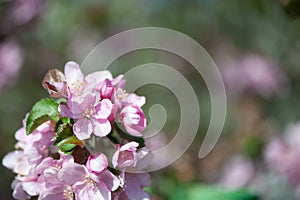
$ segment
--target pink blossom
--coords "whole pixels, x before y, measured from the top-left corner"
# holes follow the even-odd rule
[[[123,108],[120,113],[120,119],[125,128],[128,133],[134,136],[141,137],[142,135],[141,131],[142,132],[145,129],[146,125],[146,119],[144,114],[140,107],[136,106],[127,106]]]
[[[133,93],[129,94],[124,90],[120,88],[118,88],[114,95],[114,101],[121,109],[126,106],[132,105],[133,106],[141,107],[145,104],[146,100],[144,96],[139,96]]]
[[[119,200],[117,199],[128,200],[150,200],[150,197],[148,193],[143,190],[144,187],[150,186],[151,182],[150,179],[150,175],[147,173],[123,173],[120,175],[121,183],[121,189],[113,196],[113,200]]]
[[[76,96],[83,95],[86,93],[93,93],[98,92],[101,90],[102,95],[106,95],[104,96],[106,97],[102,96],[102,99],[106,98],[110,99],[108,95],[112,95],[112,88],[106,86],[113,86],[118,83],[123,76],[118,76],[117,78],[113,79],[112,74],[108,71],[106,70],[102,71],[98,71],[85,76],[84,75],[81,70],[79,65],[77,63],[70,61],[65,66],[65,78],[70,94],[72,94]]]
[[[100,95],[102,99],[108,98],[106,99],[111,99],[114,92],[114,87],[108,79],[107,80],[106,78],[105,83],[101,89],[100,91]]]
[[[228,162],[223,169],[223,172],[220,181],[221,185],[231,189],[238,189],[244,187],[254,178],[255,172],[254,164],[253,163],[249,158],[242,156],[238,155],[240,156],[235,156],[228,161]]]
[[[81,94],[84,88],[84,86],[86,83],[85,79],[84,78],[84,74],[82,73],[80,68],[78,64],[74,62],[68,62],[65,66],[65,74],[67,85],[69,89],[70,93],[75,94]]]
[[[86,90],[91,91],[95,91],[99,92],[104,85],[106,80],[110,81],[113,80],[112,74],[109,71],[105,70],[103,71],[98,71],[90,74],[86,76],[85,81],[86,79],[87,83]]]
[[[41,162],[44,157],[48,156],[48,147],[53,143],[53,139],[55,135],[54,130],[54,125],[49,121],[44,123],[40,126],[31,134],[27,136],[24,126],[16,132],[15,136],[18,141],[16,148],[20,149],[9,153],[3,158],[2,163],[3,165],[12,170],[17,174],[26,175],[29,173],[30,169],[34,167]]]
[[[264,154],[265,161],[271,166],[275,168],[277,170],[283,172],[285,169],[285,160],[288,150],[289,151],[287,146],[282,138],[273,138],[268,144],[266,147]]]
[[[85,166],[74,163],[75,164],[70,164],[59,171],[58,176],[59,180],[63,182],[68,184],[70,190],[72,187],[72,191],[74,191],[76,199],[90,199],[101,200],[99,199],[107,200],[111,199],[111,191],[115,191],[119,186],[119,180],[111,172],[106,169],[104,169],[100,172],[96,174],[88,170]]]
[[[42,185],[40,195],[39,194],[39,199],[74,199],[74,191],[73,186],[77,181],[81,180],[81,176],[86,172],[83,170],[81,165],[74,163],[69,163],[62,168],[58,167],[49,167],[45,169],[43,173],[43,178],[45,178],[41,181]]]
[[[74,163],[73,157],[69,155],[63,155],[62,153],[59,160],[56,160],[51,157],[49,157],[45,158],[42,162],[35,167],[30,169],[29,175],[21,177],[17,177],[18,180],[21,181],[24,191],[31,196],[35,196],[39,195],[43,196],[44,192],[50,190],[55,187],[57,179],[55,178],[57,175],[60,169],[67,165],[71,163]]]
[[[11,152],[6,155],[5,156],[2,161],[2,165],[10,169],[15,173],[17,173],[23,175],[27,175],[29,172],[32,166],[29,163],[29,158],[25,155],[23,151],[17,150],[12,152]]]
[[[70,162],[74,162],[72,158],[71,157],[73,156],[66,155],[62,155],[60,159],[58,160],[54,160],[53,158],[49,157],[45,158],[42,162],[34,167],[29,168],[27,173],[25,174],[18,173],[12,185],[14,198],[19,199],[29,199],[30,196],[35,196],[39,195],[43,193],[43,191],[50,189],[53,185],[53,183],[48,177],[52,177],[58,173],[59,169],[63,167],[65,165]]]
[[[109,117],[108,116],[108,120],[112,123],[116,120],[118,112],[118,107],[115,103],[114,105],[113,103],[111,113]]]
[[[101,153],[97,153],[99,154],[91,155],[90,155],[87,161],[86,165],[89,171],[93,172],[94,173],[99,173],[103,171],[108,165],[108,161],[107,157],[103,154]]]
[[[114,154],[112,158],[112,163],[114,167],[118,167],[117,166],[122,169],[124,169],[128,167],[133,167],[135,166],[137,162],[137,156],[136,158],[137,151],[137,147],[140,145],[136,142],[130,142],[122,146],[118,145],[118,149],[117,150]]]
[[[16,42],[12,41],[5,41],[1,43],[0,44],[0,89],[4,86],[13,83],[18,74],[23,62],[23,55],[20,47]]]
[[[222,73],[224,81],[228,91],[234,95],[239,95],[244,93],[249,92],[260,95],[265,98],[268,98],[274,95],[282,95],[288,88],[288,80],[284,72],[279,69],[275,62],[266,57],[259,55],[254,54],[250,54],[244,56],[240,58],[232,58],[228,61],[223,61],[219,64],[221,67],[220,69]]]
[[[60,105],[60,111],[62,115],[75,119],[79,119],[75,123],[73,127],[74,134],[79,138],[77,139],[84,140],[89,138],[92,132],[97,136],[101,137],[105,136],[110,133],[111,129],[111,124],[107,118],[110,116],[112,108],[112,104],[110,100],[106,99],[100,100],[102,101],[97,101],[96,95],[91,94],[87,94],[84,96],[79,96],[72,98],[68,99],[68,105]]]
[[[25,130],[26,118],[23,122],[23,127],[14,134],[17,141],[16,150],[7,154],[2,160],[2,164],[17,174],[12,185],[14,199],[28,199],[35,196],[39,199],[47,200],[62,199],[98,199],[102,200],[119,199],[150,199],[149,195],[142,189],[150,184],[149,175],[145,173],[137,174],[126,174],[124,170],[137,171],[144,169],[151,158],[149,150],[145,147],[138,149],[140,143],[122,138],[115,138],[116,142],[110,137],[103,137],[110,133],[115,122],[121,122],[128,133],[134,136],[142,136],[141,132],[145,129],[146,123],[145,115],[140,107],[145,104],[145,97],[141,97],[134,94],[128,94],[122,88],[124,84],[123,75],[113,78],[109,71],[99,71],[85,76],[80,69],[79,65],[74,62],[68,62],[65,67],[65,74],[58,70],[50,70],[43,81],[43,87],[49,91],[51,97],[66,98],[67,102],[63,100],[58,109],[59,117],[65,116],[70,118],[68,122],[73,131],[60,131],[61,125],[57,123],[65,120],[47,121],[36,128],[31,134],[27,135]],[[76,146],[73,152],[65,151],[60,142],[61,138],[68,145],[70,134],[80,140],[90,139],[92,132],[95,136],[87,141],[81,141],[80,144],[86,147]],[[112,165],[122,170],[122,172],[109,168],[107,155],[112,156]],[[118,137],[118,134],[111,136]],[[111,149],[105,147],[112,147]]]
[[[18,1],[14,1],[14,3],[10,13],[12,18],[15,22],[16,24],[21,25],[25,24],[29,22],[40,13],[42,9],[43,1],[39,0],[24,0],[20,1],[16,0]]]
[[[54,141],[55,133],[54,131],[55,125],[52,121],[48,121],[44,123],[41,125],[29,135],[26,135],[25,124],[25,120],[23,126],[23,127],[16,132],[15,137],[19,142],[17,145],[19,148],[23,148],[25,146],[31,146],[36,148],[40,150],[46,150]]]
[[[266,147],[264,154],[265,161],[266,161],[270,168],[275,170],[280,173],[286,177],[288,182],[296,188],[300,188],[300,173],[299,169],[300,161],[299,153],[300,155],[300,150],[299,146],[300,142],[300,122],[290,125],[285,131],[282,136],[275,136],[269,143]]]
[[[12,196],[13,194],[14,199],[23,200],[30,199],[30,195],[26,193],[23,187],[22,182],[21,182],[16,179],[12,182],[11,188],[12,186],[13,192]]]

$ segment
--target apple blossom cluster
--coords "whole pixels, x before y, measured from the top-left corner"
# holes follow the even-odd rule
[[[123,88],[125,83],[122,74],[114,79],[109,71],[99,71],[85,76],[81,71],[79,65],[73,62],[68,62],[65,66],[64,73],[56,69],[49,70],[43,81],[43,87],[48,90],[51,98],[45,98],[36,103],[23,122],[23,127],[16,132],[15,137],[17,141],[14,151],[9,153],[4,157],[2,162],[4,166],[12,170],[17,175],[12,183],[13,197],[21,200],[35,197],[42,200],[78,199],[85,200],[89,199],[106,200],[112,199],[135,200],[150,199],[149,193],[143,191],[144,187],[150,186],[150,177],[148,173],[143,172],[140,162],[151,152],[146,148],[142,135],[146,125],[146,118],[141,108],[145,103],[145,98],[132,93],[128,94]],[[101,149],[97,152],[89,151],[88,144],[94,137],[101,141],[107,140],[113,147],[111,156],[107,154],[107,149]]]

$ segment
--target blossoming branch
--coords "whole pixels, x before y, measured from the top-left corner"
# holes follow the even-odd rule
[[[17,174],[12,184],[14,198],[22,200],[34,197],[41,199],[95,199],[99,200],[120,199],[137,200],[150,198],[143,188],[150,185],[150,175],[142,171],[140,162],[151,153],[145,146],[142,133],[146,126],[146,118],[141,108],[145,103],[145,98],[132,93],[127,93],[124,89],[125,81],[122,74],[114,79],[109,71],[100,71],[84,76],[80,69],[79,65],[73,62],[68,62],[65,66],[64,73],[56,69],[50,70],[46,75],[42,84],[52,98],[46,98],[37,102],[23,121],[23,126],[15,134],[17,142],[15,151],[8,153],[3,159],[3,165]],[[94,152],[90,141],[96,139],[102,141],[108,141],[114,147],[112,155],[108,155],[107,150],[103,147],[97,147],[101,151]]]

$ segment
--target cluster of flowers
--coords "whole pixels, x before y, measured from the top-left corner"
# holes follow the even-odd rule
[[[77,63],[68,62],[65,67],[65,73],[55,69],[49,71],[43,80],[43,85],[49,92],[51,97],[57,98],[57,100],[47,98],[35,105],[23,122],[23,127],[16,132],[15,136],[17,140],[16,150],[7,154],[3,160],[3,165],[10,169],[17,174],[12,184],[14,199],[29,199],[34,196],[43,199],[51,200],[56,199],[132,199],[150,199],[149,194],[142,189],[150,185],[150,175],[138,169],[138,164],[149,152],[144,145],[142,133],[146,125],[146,120],[141,107],[145,102],[145,97],[138,96],[133,93],[129,94],[123,89],[125,82],[122,75],[114,79],[109,71],[100,71],[84,76]],[[102,140],[107,139],[114,145],[112,156],[103,153],[105,150],[96,153],[88,151],[87,144],[92,137]]]

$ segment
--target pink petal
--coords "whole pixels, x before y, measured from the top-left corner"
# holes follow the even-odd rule
[[[46,192],[41,193],[41,195],[39,195],[39,199],[46,200],[56,200],[64,198],[63,195],[64,195],[63,191],[54,191],[57,193],[51,193],[48,191],[44,191]]]
[[[135,151],[136,149],[139,145],[139,143],[133,141],[131,142],[130,142],[124,145],[120,148],[120,151],[130,150]]]
[[[95,107],[97,114],[96,112],[95,118],[100,119],[106,119],[110,116],[112,109],[113,106],[111,101],[108,99],[104,99]]]
[[[146,100],[147,99],[143,96],[139,96],[135,94],[132,93],[130,94],[125,98],[121,101],[126,105],[124,106],[131,105],[135,105],[139,107],[141,107],[145,104]]]
[[[137,127],[129,126],[126,124],[124,124],[126,130],[130,135],[138,137],[142,137],[142,133],[141,132],[142,129]]]
[[[28,175],[29,172],[31,168],[31,166],[28,161],[28,157],[24,156],[25,157],[19,158],[22,160],[18,160],[18,162],[15,167],[14,170],[15,173],[22,175]]]
[[[150,196],[146,192],[142,190],[143,185],[147,184],[148,182],[147,176],[146,173],[140,174],[131,174],[127,173],[125,176],[125,181],[126,187],[125,185],[126,190],[125,191],[127,195],[131,200],[150,199]],[[143,180],[141,181],[147,181],[147,183],[142,183],[139,181]]]
[[[24,191],[22,184],[22,182],[19,182],[19,181],[15,179],[12,184],[12,187],[14,191],[13,192],[13,197],[16,199],[29,199],[29,195]]]
[[[112,159],[112,163],[114,168],[116,168],[117,164],[118,166],[118,160],[120,151],[120,147],[118,144],[118,148],[114,154],[113,153]]]
[[[145,129],[146,125],[146,119],[144,114],[140,108],[136,106],[127,106],[123,108],[120,114],[120,117],[125,127],[126,131],[130,134],[134,136],[140,137],[142,136],[141,132]]]
[[[64,167],[58,172],[58,176],[59,180],[63,181],[63,182],[68,184],[71,185],[75,184],[77,182],[82,182],[85,180],[86,172],[84,166],[81,165],[76,163],[70,163]]]
[[[138,124],[141,118],[140,117],[138,114],[134,113],[127,112],[126,114],[125,112],[125,115],[123,119],[124,124],[130,125],[129,126]]]
[[[120,80],[120,81],[117,86],[119,88],[124,88],[126,84],[126,80]]]
[[[100,153],[95,155],[90,155],[87,162],[87,168],[92,171],[98,173],[99,173],[104,170],[108,166],[108,162],[107,158],[104,154]]]
[[[61,104],[60,104],[58,108],[61,115],[71,118],[73,118],[73,115],[71,111],[67,105]]]
[[[123,114],[130,113],[137,113],[138,112],[138,108],[134,106],[126,106],[122,109],[121,114],[125,113]]]
[[[24,153],[21,151],[15,151],[11,152],[6,155],[5,156],[2,161],[2,165],[9,169],[13,170],[16,165],[18,162],[18,160],[24,156]]]
[[[66,63],[64,72],[65,74],[66,80],[69,86],[69,82],[71,84],[78,82],[83,82],[84,78],[84,76],[78,64],[72,61]]]
[[[88,93],[87,94],[80,96],[76,96],[70,95],[70,96],[68,100],[68,105],[73,115],[77,117],[75,118],[80,118],[82,115],[86,110],[86,109],[90,109],[95,104],[96,100],[96,96],[92,94]]]
[[[111,132],[111,125],[109,121],[104,119],[103,120],[99,119],[101,120],[94,120],[96,119],[92,120],[93,127],[93,131],[96,136],[103,137],[107,135]]]
[[[71,113],[72,113],[72,118],[77,119],[82,117],[82,113],[84,112],[84,107],[83,109],[81,105],[84,100],[85,99],[81,96],[75,96],[72,94],[70,94],[68,98],[68,103],[67,103]]]
[[[77,137],[80,140],[84,140],[90,138],[91,133],[93,132],[93,128],[92,124],[90,120],[85,118],[81,118],[83,119],[80,119],[74,124],[73,129],[74,133]]]
[[[111,84],[115,86],[115,85],[119,84],[122,79],[123,79],[124,75],[120,75],[118,76],[111,81]]]
[[[101,184],[97,184],[97,187],[89,187],[85,184],[77,184],[74,186],[75,190],[75,194],[77,198],[75,199],[90,200],[110,200],[111,198],[111,193],[107,188],[106,186]]]
[[[16,141],[17,140],[23,142],[25,142],[27,140],[28,136],[26,135],[26,131],[24,127],[23,127],[19,129],[18,129],[15,134]]]
[[[114,91],[114,87],[109,83],[108,82],[110,81],[106,80],[106,82],[105,80],[106,84],[105,83],[101,90],[100,93],[102,99],[107,99],[105,98],[110,99],[111,99],[112,96]]]
[[[114,191],[117,190],[120,185],[120,180],[113,174],[108,170],[105,170],[99,174],[99,179],[104,182],[107,187],[110,191]]]
[[[95,90],[98,91],[102,88],[104,84],[104,80],[112,78],[111,73],[110,76],[103,75],[103,72],[99,71],[97,72],[95,72],[86,76],[85,79],[87,83],[86,86],[86,90],[91,91]]]
[[[118,105],[117,104],[113,104],[110,116],[108,118],[109,121],[111,122],[115,121],[117,115],[118,109]]]
[[[98,71],[90,74],[85,77],[87,78],[85,78],[88,83],[91,82],[99,83],[100,82],[106,80],[106,79],[111,80],[113,79],[112,75],[109,71],[105,70],[106,71]]]
[[[138,173],[137,172],[136,177],[139,181],[141,187],[147,187],[151,185],[151,178],[149,174],[147,173]]]
[[[92,107],[93,107],[96,102],[96,95],[90,93],[86,94],[83,98],[83,100],[80,104],[81,110],[84,111],[85,111],[85,109]]]
[[[24,182],[23,184],[23,188],[30,196],[34,196],[39,195],[40,191],[40,187],[39,189],[37,182]]]
[[[119,153],[118,166],[122,169],[128,167],[134,166],[136,163],[134,152],[124,151],[123,151]]]

